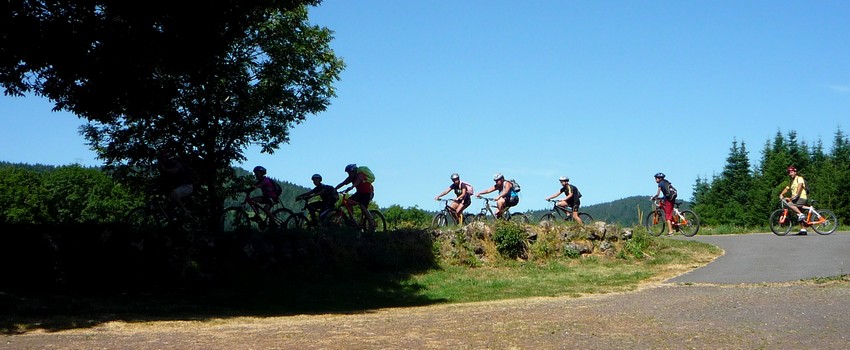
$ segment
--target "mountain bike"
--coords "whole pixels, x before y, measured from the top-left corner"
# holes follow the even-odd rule
[[[475,216],[476,220],[480,222],[489,221],[494,221],[496,217],[491,202],[496,202],[496,198],[481,197],[477,197],[484,200],[484,206],[479,213]],[[523,213],[511,213],[509,208],[505,208],[502,219],[510,221],[512,220],[524,224],[529,224],[529,219],[527,215]]]
[[[804,226],[811,226],[817,234],[828,235],[834,232],[837,228],[839,224],[836,216],[832,211],[825,209],[816,210],[814,206],[816,201],[812,200],[808,206],[805,205],[799,206],[804,213],[805,216],[802,222]],[[773,233],[779,236],[783,236],[787,234],[795,224],[800,223],[795,212],[790,207],[790,198],[785,198],[780,201],[780,208],[771,213],[769,221],[770,228]]]
[[[284,223],[284,227],[290,228],[311,229],[319,227],[324,221],[324,219],[336,208],[329,208],[324,210],[320,213],[317,213],[317,219],[313,220],[311,215],[309,215],[309,198],[298,199],[303,202],[303,206],[300,212],[297,212],[289,217]]]
[[[456,213],[455,209],[450,206],[454,199],[443,199],[444,204],[444,208],[437,213],[432,219],[431,228],[445,227],[450,224],[453,225],[458,225],[459,223],[456,217]],[[463,213],[463,222],[467,224],[475,221],[475,215],[470,213]]]
[[[557,204],[560,200],[556,199],[548,200],[548,201],[553,203],[553,208],[547,213],[540,217],[540,221],[541,223],[545,221],[551,222],[560,221],[574,221],[572,207],[562,207]],[[583,212],[579,212],[578,215],[584,224],[589,224],[593,222],[592,216],[589,214]]]
[[[386,220],[381,212],[373,209],[369,210],[375,222],[375,226],[370,225],[369,221],[364,214],[360,212],[360,206],[348,200],[349,196],[347,192],[340,192],[341,199],[335,207],[328,212],[322,220],[322,224],[331,227],[347,227],[368,232],[387,232]],[[349,212],[354,213],[354,215],[349,215]]]
[[[220,232],[231,232],[240,229],[249,229],[257,231],[264,231],[270,228],[277,229],[286,229],[284,224],[288,218],[295,214],[290,209],[283,207],[279,200],[270,210],[271,214],[270,217],[262,207],[263,205],[255,200],[250,196],[245,196],[245,199],[238,205],[228,207],[223,210],[220,216]]]
[[[675,201],[672,216],[672,227],[675,232],[681,232],[684,236],[689,237],[696,235],[700,228],[700,221],[698,215],[691,210],[678,210],[683,201]],[[645,225],[649,234],[653,236],[659,236],[667,230],[667,226],[664,211],[661,207],[661,199],[653,198],[655,209],[647,215]],[[674,234],[672,232],[667,234]]]

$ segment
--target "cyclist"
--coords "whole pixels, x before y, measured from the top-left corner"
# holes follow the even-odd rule
[[[790,207],[797,215],[800,226],[800,231],[796,235],[807,235],[807,231],[805,227],[805,216],[801,211],[799,207],[807,204],[807,197],[806,182],[802,176],[798,175],[796,167],[792,166],[787,167],[787,171],[790,178],[790,184],[783,189],[779,196],[780,199],[791,203]],[[784,196],[790,189],[792,196],[786,199]]]
[[[308,199],[316,196],[320,196],[320,201],[308,203],[307,208],[310,216],[313,222],[317,222],[320,213],[323,214],[327,210],[333,208],[338,200],[338,193],[334,187],[322,183],[322,176],[319,174],[314,174],[311,178],[315,187],[308,192],[296,196],[296,200]]]
[[[572,212],[571,215],[576,222],[583,225],[583,222],[579,216],[580,198],[581,194],[575,185],[569,184],[569,178],[566,176],[562,176],[558,179],[562,187],[558,191],[545,199],[548,201],[558,196],[563,193],[567,196],[555,204],[561,207],[571,208]]]
[[[436,195],[435,200],[440,200],[441,197],[447,194],[451,191],[454,191],[457,197],[452,202],[449,206],[454,210],[453,214],[455,221],[462,225],[463,225],[463,211],[470,206],[473,189],[471,185],[465,182],[461,181],[458,173],[454,173],[450,176],[452,184],[437,196]]]
[[[497,218],[501,218],[504,211],[509,208],[515,206],[519,203],[519,195],[513,188],[513,184],[509,181],[505,181],[504,176],[500,173],[496,173],[493,178],[495,185],[477,194],[476,197],[481,198],[481,195],[497,191],[499,191],[499,195],[495,197],[497,205],[497,210],[495,214]]]
[[[659,195],[663,195],[660,205],[665,214],[665,219],[668,230],[668,235],[672,235],[673,231],[672,222],[672,215],[673,207],[676,196],[670,182],[666,178],[666,174],[660,172],[653,175],[658,186],[656,194],[650,198],[654,200],[659,198]]]
[[[193,191],[193,179],[192,172],[188,165],[178,158],[173,156],[169,150],[161,149],[157,156],[157,167],[161,175],[162,186],[168,191],[168,196],[175,205],[182,210],[183,215],[189,215],[189,211],[185,205],[185,198],[189,196]]]
[[[247,199],[255,189],[261,189],[261,195],[252,198],[254,201],[264,205],[260,208],[266,213],[267,217],[271,217],[271,207],[279,202],[279,195],[276,191],[276,186],[272,179],[266,176],[267,170],[262,166],[255,166],[253,171],[256,181],[253,185],[245,190]]]
[[[346,199],[345,207],[351,217],[354,217],[353,211],[351,207],[354,204],[359,205],[362,212],[369,222],[372,228],[376,226],[375,221],[368,209],[368,205],[374,196],[374,187],[367,179],[366,175],[358,169],[357,164],[348,164],[344,170],[349,176],[339,184],[335,186],[334,191],[348,184],[352,186],[342,191],[348,193],[352,188],[356,188],[356,192],[350,197]]]

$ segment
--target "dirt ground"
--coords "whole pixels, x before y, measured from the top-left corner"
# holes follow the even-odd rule
[[[493,302],[373,310],[354,314],[331,314],[260,318],[240,318],[197,321],[148,322],[141,324],[113,322],[97,326],[49,333],[41,331],[3,337],[0,349],[300,349],[555,349],[579,348],[610,349],[798,349],[802,348],[845,349],[850,343],[850,282],[831,282],[823,284],[795,282],[781,284],[701,285],[653,284],[633,292],[570,298],[565,297],[512,300]]]

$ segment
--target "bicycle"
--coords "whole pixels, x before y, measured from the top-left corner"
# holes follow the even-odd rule
[[[547,213],[541,216],[540,222],[548,222],[563,221],[567,222],[570,221],[574,221],[573,214],[572,216],[573,211],[571,207],[562,207],[557,204],[560,200],[556,199],[548,200],[548,201],[553,203],[553,208]],[[584,224],[589,224],[593,222],[593,219],[591,215],[584,212],[579,212],[578,215]]]
[[[347,227],[368,232],[387,232],[386,220],[382,213],[378,210],[370,209],[369,212],[372,216],[375,222],[375,227],[372,226],[364,213],[359,213],[359,205],[355,206],[348,199],[349,196],[347,192],[339,192],[342,198],[335,207],[328,212],[322,220],[321,223],[330,227]],[[354,216],[349,215],[349,212],[354,213]],[[354,207],[357,207],[357,212],[354,211]],[[359,214],[359,220],[355,219]]]
[[[456,200],[452,199],[444,199],[442,200],[445,204],[444,208],[441,210],[433,217],[431,225],[432,228],[444,227],[448,225],[450,219],[452,225],[458,225],[459,223],[456,217],[456,210],[449,205]],[[475,221],[475,215],[468,213],[463,213],[463,222],[468,224]]]
[[[287,208],[283,207],[279,200],[275,205],[280,207],[276,209],[271,208],[271,217],[264,211],[261,204],[249,196],[245,196],[245,199],[238,205],[228,207],[223,210],[220,216],[220,228],[221,232],[231,232],[240,229],[249,229],[257,231],[264,231],[270,227],[274,227],[278,229],[286,229],[285,223],[289,217],[296,213]]]
[[[310,198],[303,198],[299,201],[303,201],[303,206],[300,212],[295,213],[284,222],[284,227],[290,228],[309,229],[313,229],[318,227],[323,223],[325,218],[335,209],[333,208],[328,208],[317,214],[317,220],[313,220],[311,216],[303,213],[309,212],[309,206]]]
[[[492,208],[491,201],[494,202],[497,200],[495,198],[485,197],[479,197],[481,196],[477,197],[484,200],[484,206],[481,210],[475,217],[477,221],[481,222],[494,220],[496,217]],[[529,219],[527,215],[523,213],[511,213],[509,207],[505,209],[502,218],[505,220],[509,221],[513,220],[522,224],[529,224]]]
[[[672,226],[674,231],[680,232],[687,237],[691,237],[697,234],[700,228],[700,221],[698,216],[693,210],[678,210],[683,201],[675,201],[672,216]],[[659,236],[664,233],[667,229],[664,210],[661,207],[661,199],[653,198],[655,209],[647,215],[645,225],[649,234],[653,236]],[[672,232],[667,234],[673,234]]]
[[[816,210],[814,207],[816,201],[812,200],[808,206],[804,205],[798,206],[805,212],[805,216],[802,222],[804,226],[811,226],[817,234],[828,235],[834,232],[838,226],[838,219],[832,211],[825,209]],[[769,223],[772,232],[779,236],[783,236],[787,234],[795,224],[800,222],[797,218],[796,212],[790,209],[790,198],[785,198],[780,201],[780,208],[772,212],[770,216]]]

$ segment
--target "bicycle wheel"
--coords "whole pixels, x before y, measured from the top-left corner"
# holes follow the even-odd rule
[[[291,215],[284,221],[283,226],[284,230],[302,230],[307,229],[309,220],[306,215],[300,213],[296,213]]]
[[[510,213],[509,221],[512,221],[517,222],[521,224],[528,224],[529,220],[527,215],[523,213],[512,213],[511,215]]]
[[[475,221],[480,222],[488,222],[490,219],[490,217],[485,214],[480,213],[475,216]]]
[[[345,215],[341,210],[334,210],[326,215],[322,220],[323,226],[334,228],[338,228],[347,226],[347,223]]]
[[[474,214],[466,213],[464,213],[463,216],[463,225],[467,225],[474,222],[476,219]]]
[[[592,216],[586,213],[580,212],[578,215],[584,225],[592,224],[593,223],[593,219]]]
[[[785,216],[785,210],[781,209],[777,209],[770,215],[769,224],[771,231],[775,234],[779,236],[783,236],[790,232],[792,226],[792,222],[791,217]]]
[[[550,224],[555,222],[556,218],[556,217],[552,212],[544,214],[541,218],[540,217],[539,223],[547,222],[550,223]]]
[[[375,222],[375,227],[371,227],[368,223],[368,221],[365,216],[361,218],[361,222],[367,222],[367,230],[377,232],[387,232],[386,221],[383,215],[380,211],[376,210],[369,210],[370,213]]]
[[[691,237],[697,234],[700,228],[699,218],[696,213],[690,210],[682,210],[679,219],[679,228],[684,236]]]
[[[232,232],[239,229],[254,228],[255,225],[253,221],[249,219],[248,214],[240,207],[230,207],[225,209],[220,216],[220,221],[219,226],[221,232]]]
[[[646,219],[645,226],[648,232],[652,236],[660,236],[667,229],[664,215],[664,211],[661,209],[657,209],[654,211],[649,213]]]
[[[286,208],[280,208],[272,212],[272,217],[269,222],[272,225],[279,225],[279,229],[284,230],[288,229],[286,222],[287,222],[289,218],[296,214],[290,210]]]
[[[431,228],[438,228],[447,226],[447,218],[445,213],[441,212],[440,212],[433,217],[431,225]]]
[[[820,218],[813,221],[821,223],[812,224],[812,228],[819,234],[824,235],[828,235],[832,233],[837,229],[838,225],[838,220],[834,213],[829,210],[821,210],[817,212],[820,214]],[[823,221],[824,222],[820,222],[822,217]]]

